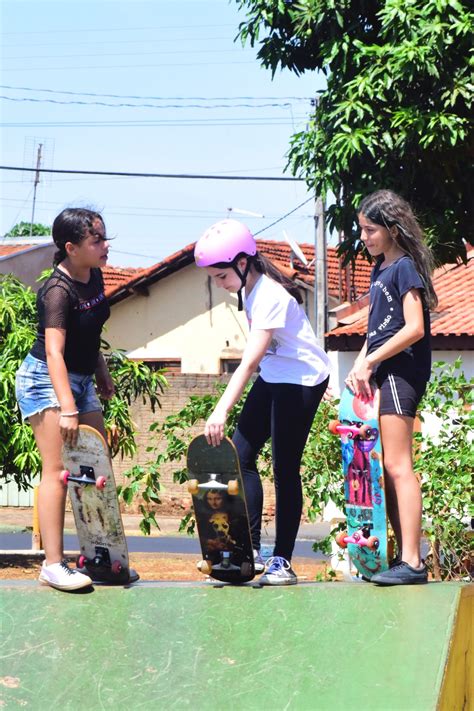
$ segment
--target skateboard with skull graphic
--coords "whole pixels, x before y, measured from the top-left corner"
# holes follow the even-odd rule
[[[107,444],[100,433],[89,425],[80,425],[77,444],[74,448],[67,444],[63,445],[62,456],[65,469],[61,474],[61,480],[68,489],[75,521],[80,547],[80,552],[76,560],[77,568],[92,578],[93,582],[117,584],[124,584],[135,582],[139,577],[137,573],[129,567],[129,556],[118,502],[116,486]]]
[[[341,397],[339,407],[339,420],[330,422],[328,430],[341,438],[342,458],[343,464],[345,509],[347,530],[337,534],[336,541],[339,546],[347,549],[354,565],[363,577],[369,579],[374,575],[388,569],[388,535],[382,447],[380,436],[379,419],[379,391],[376,389],[371,400],[365,403],[346,386]]]
[[[198,565],[199,570],[217,580],[235,584],[240,584],[252,580],[255,575],[253,552],[245,496],[237,451],[231,441],[227,437],[216,447],[210,446],[204,435],[199,435],[192,440],[189,446],[187,456],[188,491],[192,494],[194,512],[203,558]]]

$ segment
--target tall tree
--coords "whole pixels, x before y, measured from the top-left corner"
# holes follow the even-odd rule
[[[450,261],[457,255],[465,256],[463,239],[474,241],[472,196],[469,189],[473,182],[472,158],[474,145],[472,125],[472,47],[474,16],[469,0],[240,0],[236,0],[241,10],[247,10],[246,20],[239,25],[239,36],[243,42],[261,45],[257,57],[275,74],[277,68],[286,68],[298,74],[317,69],[327,76],[327,87],[316,100],[314,113],[307,129],[293,136],[288,156],[291,172],[301,175],[317,194],[324,196],[332,193],[336,200],[328,209],[329,226],[344,233],[343,251],[351,256],[361,248],[356,234],[355,211],[361,198],[377,188],[391,188],[410,201],[426,230],[438,261]]]

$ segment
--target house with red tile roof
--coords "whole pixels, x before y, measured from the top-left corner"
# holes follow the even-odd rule
[[[43,271],[51,267],[54,253],[56,249],[51,237],[33,238],[6,238],[0,239],[0,274],[4,274],[13,273],[25,284],[37,291],[40,285],[36,280]]]

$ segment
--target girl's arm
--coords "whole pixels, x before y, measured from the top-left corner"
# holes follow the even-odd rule
[[[268,330],[259,329],[250,332],[241,362],[231,378],[223,394],[205,425],[204,433],[209,444],[216,446],[221,442],[224,436],[224,427],[229,412],[239,399],[244,389],[270,345],[273,335],[273,329]]]
[[[368,344],[366,339],[358,355],[355,360],[354,364],[346,379],[345,378],[345,383],[354,393],[356,387],[355,374],[358,370],[360,366],[364,361],[367,350]]]
[[[115,392],[114,384],[104,357],[102,353],[99,353],[97,365],[95,372],[95,374],[97,389],[101,397],[107,400],[112,398]]]
[[[419,289],[411,289],[402,297],[403,312],[405,324],[401,329],[375,351],[364,357],[353,374],[352,381],[354,385],[353,390],[355,394],[367,399],[371,398],[371,389],[369,381],[375,366],[381,362],[399,353],[409,346],[423,338],[424,331],[423,306]]]
[[[72,413],[77,411],[77,407],[70,387],[66,365],[64,359],[64,352],[66,337],[66,330],[57,328],[45,328],[45,346],[48,370],[51,378],[52,384],[60,405],[60,409],[62,413]],[[71,416],[60,416],[59,423],[61,436],[64,442],[74,447],[77,441],[78,434],[79,414]]]

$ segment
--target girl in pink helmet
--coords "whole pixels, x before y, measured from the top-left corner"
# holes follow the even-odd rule
[[[231,378],[225,391],[205,425],[205,434],[209,443],[216,446],[221,442],[228,413],[239,399],[245,387],[259,366],[260,371],[246,399],[233,438],[239,455],[246,493],[257,572],[264,572],[260,582],[269,585],[296,584],[297,578],[291,566],[291,560],[302,511],[302,487],[300,475],[301,458],[317,408],[325,392],[329,377],[329,358],[317,344],[314,333],[302,306],[302,298],[295,284],[280,273],[271,263],[258,253],[255,239],[246,226],[236,220],[223,220],[208,229],[195,245],[195,259],[197,266],[204,267],[217,286],[239,295],[239,308],[245,308],[250,330],[241,362]],[[259,552],[263,501],[263,490],[256,463],[259,452],[270,437],[272,441],[272,453],[276,498],[276,535],[273,555],[264,566]]]

